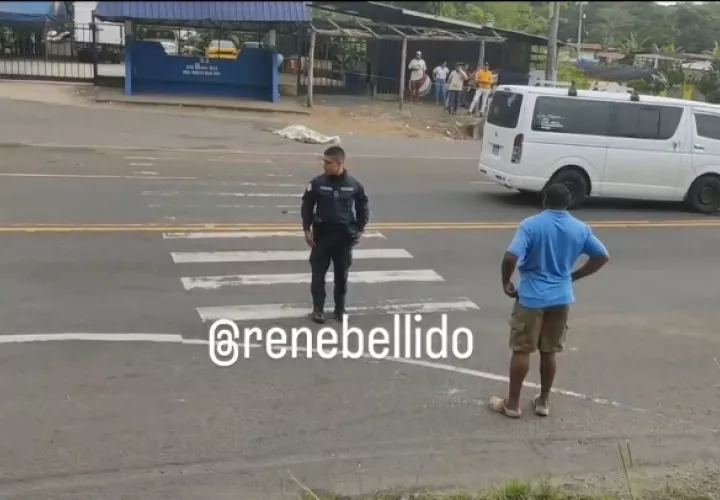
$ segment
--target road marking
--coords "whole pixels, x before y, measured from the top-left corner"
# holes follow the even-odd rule
[[[140,156],[128,156],[124,158],[127,160],[158,160],[159,158],[154,157]]]
[[[230,159],[207,158],[205,161],[224,163],[240,163],[263,164],[273,164],[272,160],[266,159],[244,159],[246,158]]]
[[[54,334],[0,335],[0,344],[14,344],[44,342],[72,341],[109,342],[132,342],[173,343],[183,345],[203,346],[207,349],[209,342],[205,339],[189,339],[177,334],[121,333],[56,333]],[[508,384],[510,380],[506,376],[440,363],[421,360],[387,357],[378,360],[369,355],[363,355],[362,359],[393,362],[449,372]],[[647,412],[647,410],[626,405],[611,400],[594,397],[581,393],[560,388],[552,388],[552,393],[605,406],[609,406],[620,409],[638,412]],[[540,384],[524,381],[524,387],[535,389],[540,389]],[[263,348],[263,346],[256,344],[247,344],[252,348]],[[307,349],[298,347],[298,351],[307,353]],[[246,345],[238,342],[238,347],[241,349]],[[719,433],[717,429],[709,429],[714,433]],[[663,414],[657,413],[658,416],[670,418]]]
[[[153,223],[105,224],[29,224],[25,223],[11,224],[0,228],[0,233],[56,233],[79,232],[158,232],[167,233],[197,231],[209,232],[244,231],[258,232],[291,231],[296,230],[299,225],[282,222],[275,223],[249,223],[245,224],[223,223],[205,223],[166,225]],[[454,223],[450,222],[416,223],[371,223],[368,228],[387,230],[515,230],[520,222],[474,223]],[[679,220],[677,221],[586,221],[592,228],[626,229],[673,228],[720,228],[720,221]]]
[[[289,237],[304,238],[304,232],[300,231],[278,231],[274,232],[189,232],[163,233],[163,239],[201,239],[224,238],[246,238],[253,239],[258,238],[281,237]],[[363,235],[363,239],[371,238],[388,239],[384,235],[378,232],[368,232]]]
[[[151,166],[154,164],[150,163],[130,163],[130,166],[136,166],[134,167],[141,166]]]
[[[310,253],[309,249],[297,251],[225,251],[203,252],[170,252],[174,263],[207,263],[230,262],[252,262],[307,261]],[[353,259],[363,260],[372,259],[412,259],[412,255],[404,249],[358,249],[353,251]]]
[[[307,317],[312,308],[311,304],[259,304],[255,305],[219,306],[197,308],[198,313],[203,322],[223,319],[248,322],[252,321],[286,319],[294,319]],[[437,302],[431,301],[402,303],[398,301],[388,301],[374,306],[352,306],[346,307],[348,314],[352,315],[421,314],[428,314],[446,312],[458,312],[476,310],[481,308],[467,298],[459,298],[448,301]]]
[[[305,188],[308,184],[287,184],[267,183],[245,182],[241,181],[237,181],[232,184],[247,187],[282,187],[301,188]]]
[[[171,334],[143,333],[62,333],[55,334],[35,334],[13,335],[0,335],[0,344],[38,342],[61,341],[70,341],[74,340],[83,341],[129,342],[145,342],[178,343],[192,345],[200,344],[204,346],[208,342],[203,339],[185,339],[181,335]]]
[[[498,184],[492,181],[471,181],[471,184],[487,185],[491,185]]]
[[[166,148],[158,147],[122,146],[114,145],[73,144],[22,142],[0,144],[5,145],[51,149],[77,149],[94,151],[101,150],[130,151],[154,151],[184,153],[193,153],[202,155],[213,154],[225,154],[271,156],[304,156],[323,157],[320,152],[270,152],[235,150],[219,149]],[[376,158],[424,160],[469,161],[478,161],[478,157],[430,156],[385,155],[381,154],[351,153],[352,157],[363,158]]]
[[[293,284],[304,284],[312,282],[310,273],[291,273],[289,274],[238,275],[195,277],[182,277],[182,282],[186,290],[200,289],[205,290],[212,290],[226,287],[256,285]],[[429,269],[419,270],[394,270],[349,272],[348,283],[363,283],[370,284],[396,282],[443,282],[443,278],[433,270]],[[333,272],[328,272],[326,279],[329,283],[333,281]]]
[[[147,175],[103,175],[81,174],[55,174],[33,173],[0,173],[0,177],[31,177],[66,178],[75,178],[98,179],[128,179],[159,180],[195,180],[197,177],[183,176],[173,176],[163,177],[157,176],[151,177]]]
[[[157,176],[158,173],[153,171],[136,171],[132,173],[138,175]]]
[[[170,191],[144,191],[140,194],[147,196],[161,196],[166,197],[170,196],[189,195],[217,196],[224,197],[288,197],[297,198],[302,197],[302,193],[247,193],[207,192],[192,192]]]
[[[204,208],[205,209],[226,209],[230,208],[249,209],[274,209],[283,210],[291,207],[276,205],[278,206],[258,205],[236,204],[184,204],[180,205],[172,204],[149,204],[148,207],[153,208],[167,209],[176,210],[185,208],[190,209]],[[294,209],[296,206],[292,206]]]

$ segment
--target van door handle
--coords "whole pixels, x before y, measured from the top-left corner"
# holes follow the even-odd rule
[[[694,149],[697,150],[705,150],[705,147],[701,145],[696,145],[698,144],[694,145]]]

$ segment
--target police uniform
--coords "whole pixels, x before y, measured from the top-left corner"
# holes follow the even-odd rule
[[[335,176],[324,174],[317,176],[308,184],[302,199],[301,213],[303,229],[307,231],[312,228],[315,245],[312,249],[310,256],[312,275],[311,290],[314,314],[323,312],[326,295],[325,288],[325,278],[331,261],[333,262],[335,315],[344,314],[345,299],[349,269],[352,263],[352,247],[355,245],[369,220],[368,198],[362,184],[344,170],[342,174]]]

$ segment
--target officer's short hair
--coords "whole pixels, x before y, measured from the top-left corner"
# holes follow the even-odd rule
[[[345,158],[345,153],[343,149],[339,146],[331,146],[324,151],[324,155],[327,156],[336,158],[342,162],[344,162]]]

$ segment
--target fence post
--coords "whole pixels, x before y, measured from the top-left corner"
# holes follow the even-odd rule
[[[314,75],[314,60],[316,41],[316,36],[317,34],[315,30],[313,30],[310,35],[310,44],[308,56],[308,71],[307,75],[308,80],[307,87],[307,107],[313,108],[313,97]]]
[[[92,62],[93,72],[93,82],[96,87],[99,81],[98,68],[98,58],[97,35],[97,26],[94,22],[90,23],[92,46],[92,50],[93,58]]]
[[[401,66],[399,88],[399,109],[402,110],[403,108],[406,74],[407,50],[407,38],[408,37],[404,36],[402,43]]]

